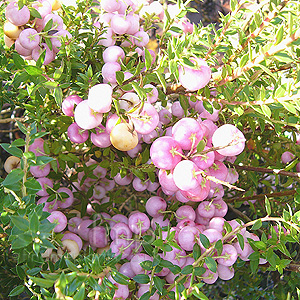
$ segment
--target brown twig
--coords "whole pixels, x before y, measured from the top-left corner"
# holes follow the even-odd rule
[[[15,129],[4,130],[0,130],[0,133],[5,133],[16,132],[20,130],[19,128],[15,128]]]
[[[256,195],[244,197],[236,197],[224,199],[228,205],[228,203],[230,203],[243,201],[256,200],[264,199],[266,197],[269,199],[277,197],[286,196],[291,196],[295,195],[296,191],[297,190],[285,190],[287,191],[262,194]]]
[[[21,122],[25,120],[26,119],[19,117],[21,118],[10,118],[0,119],[0,124],[3,124],[13,122],[19,121]]]
[[[232,164],[231,165],[237,169],[240,169],[249,171],[253,171],[263,173],[268,173],[276,175],[281,175],[291,177],[300,178],[300,173],[296,172],[292,172],[286,171],[279,169],[273,169],[258,167],[248,166],[242,165],[244,166]]]

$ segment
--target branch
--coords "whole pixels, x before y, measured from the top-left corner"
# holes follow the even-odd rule
[[[242,74],[248,71],[254,67],[259,65],[261,62],[270,57],[281,51],[286,49],[288,45],[289,45],[300,37],[300,29],[298,29],[295,33],[288,37],[277,45],[274,46],[266,52],[258,55],[251,61],[247,63],[244,67],[237,68],[233,73],[232,75],[227,77],[216,83],[215,82],[215,86],[220,86],[226,84],[226,83],[234,80],[241,76]]]
[[[247,39],[242,45],[241,48],[237,49],[229,58],[227,62],[224,64],[227,64],[231,62],[237,55],[238,54],[247,47],[248,43],[259,35],[265,27],[269,25],[271,20],[275,18],[282,9],[286,6],[289,1],[290,0],[283,0],[278,6],[278,11],[274,9],[273,11],[269,12],[269,13],[265,19],[257,29],[253,32],[250,35]],[[245,27],[244,30],[242,31],[245,31]]]
[[[0,119],[0,124],[4,124],[7,123],[19,121],[21,122],[25,120],[25,118],[7,118],[5,119]]]
[[[244,166],[232,164],[231,163],[229,164],[238,169],[239,169],[258,172],[264,173],[268,173],[276,175],[280,175],[292,177],[300,178],[300,173],[298,172],[292,172],[286,171],[279,169],[272,169],[259,167],[247,166],[244,165]]]
[[[234,19],[235,19],[236,15],[242,7],[243,5],[246,1],[241,1],[236,8],[232,13],[229,20],[228,21],[223,28],[221,34],[216,38],[214,43],[209,49],[204,59],[205,60],[207,60],[208,59],[210,55],[220,43],[221,41],[224,37],[226,32],[229,27],[229,26]]]
[[[262,194],[256,195],[244,197],[236,197],[225,199],[224,199],[227,204],[235,202],[245,201],[254,200],[265,199],[265,197],[270,198],[268,199],[272,198],[284,196],[291,196],[295,195],[296,191],[297,190],[285,190],[287,191]]]

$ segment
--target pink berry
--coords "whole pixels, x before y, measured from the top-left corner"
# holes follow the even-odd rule
[[[184,88],[190,91],[195,91],[200,89],[207,85],[211,77],[211,70],[210,68],[204,60],[199,58],[191,58],[193,59],[189,59],[194,63],[195,67],[196,68],[186,67],[188,66],[183,67],[179,66],[179,81]]]

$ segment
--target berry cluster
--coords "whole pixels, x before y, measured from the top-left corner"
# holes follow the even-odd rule
[[[40,58],[41,54],[45,52],[43,64],[46,65],[53,61],[60,48],[63,39],[71,39],[71,35],[68,31],[64,29],[63,19],[58,15],[53,12],[59,9],[61,5],[59,1],[55,0],[56,1],[41,0],[43,1],[36,1],[28,5],[23,5],[21,8],[18,1],[13,1],[8,4],[5,11],[5,16],[7,20],[4,25],[4,37],[6,45],[10,47],[14,44],[17,52],[28,59],[32,59],[36,61]]]
[[[215,125],[219,118],[219,110],[214,107],[209,113],[202,101],[193,101],[189,98],[189,106],[184,108],[181,102],[167,99],[167,105],[163,106],[159,95],[164,93],[155,81],[142,81],[126,69],[126,61],[136,54],[138,63],[144,64],[141,70],[146,73],[157,61],[155,53],[145,48],[149,41],[149,35],[139,23],[142,18],[155,14],[159,20],[164,20],[164,11],[158,1],[145,5],[140,10],[137,1],[102,0],[99,5],[104,12],[94,26],[100,29],[99,45],[105,47],[102,53],[103,65],[99,82],[88,90],[86,99],[73,94],[66,97],[62,103],[62,112],[74,122],[68,127],[67,134],[72,143],[84,144],[90,139],[94,146],[104,149],[110,147],[118,160],[118,150],[127,152],[130,157],[135,158],[147,148],[150,153],[149,165],[157,167],[156,180],[143,180],[129,172],[126,176],[119,174],[112,178],[99,163],[91,159],[84,164],[91,169],[93,175],[87,178],[85,172],[76,172],[78,165],[70,172],[77,177],[68,188],[49,178],[51,168],[49,163],[30,167],[30,172],[41,185],[38,202],[49,215],[48,220],[56,225],[53,232],[63,234],[61,241],[63,248],[46,250],[42,255],[54,261],[64,253],[62,249],[67,250],[74,259],[88,247],[100,253],[106,249],[121,257],[119,272],[132,279],[138,275],[151,273],[142,262],[153,260],[143,245],[146,236],[152,236],[152,241],[161,241],[161,245],[174,245],[166,250],[159,249],[158,254],[161,261],[183,268],[187,266],[201,266],[204,271],[196,276],[205,283],[212,284],[219,278],[229,281],[234,275],[233,266],[238,257],[246,262],[253,251],[250,240],[258,242],[259,237],[247,231],[237,220],[225,222],[228,206],[223,200],[224,186],[231,188],[238,179],[238,173],[225,165],[226,161],[231,162],[245,149],[245,138],[243,133],[232,124]],[[15,47],[19,54],[37,60],[42,51],[46,49],[44,64],[51,63],[61,44],[60,36],[72,37],[63,27],[63,21],[58,15],[52,14],[53,7],[47,0],[33,3],[30,11],[27,6],[19,7],[15,1],[7,5],[5,34],[15,42]],[[98,207],[112,200],[108,197],[118,185],[131,186],[137,192],[149,191],[158,193],[148,199],[144,211],[133,211],[127,216],[112,210],[107,213],[99,212]],[[177,70],[179,83],[184,88],[186,97],[207,86],[211,78],[211,70],[205,60],[191,55],[188,65],[180,65]],[[167,289],[175,289],[174,283],[178,274],[159,263],[154,275],[165,279]],[[85,217],[73,208],[81,201],[73,195],[82,193],[90,194],[91,189],[93,194],[89,198]],[[116,282],[109,274],[105,274],[117,288],[113,299],[128,299],[129,287]],[[28,149],[37,157],[45,155],[44,140],[38,137]],[[193,30],[191,24],[185,19],[177,24],[185,34]],[[195,245],[199,247],[204,259],[196,262],[193,256]],[[149,289],[149,285],[141,285],[136,296],[140,297]],[[215,263],[216,269],[206,264],[205,257],[211,257]],[[168,212],[167,206],[175,203],[180,207],[174,212]],[[187,275],[184,285],[188,288],[193,277]],[[221,240],[221,252],[213,248]],[[171,9],[170,14],[175,17],[179,13]],[[158,294],[154,294],[150,299],[159,299]],[[13,162],[18,166],[19,160]]]

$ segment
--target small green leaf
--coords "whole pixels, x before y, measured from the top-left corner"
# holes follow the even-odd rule
[[[23,151],[20,149],[7,143],[4,143],[0,144],[3,149],[7,152],[14,156],[21,158],[23,155]]]
[[[9,296],[12,297],[20,295],[25,289],[25,286],[24,285],[20,285],[16,287],[9,293],[8,297]]]
[[[201,256],[201,249],[200,247],[196,242],[193,247],[193,257],[195,261],[199,259],[198,258]]]
[[[277,29],[276,35],[275,39],[276,39],[275,45],[279,44],[282,40],[283,38],[284,32],[284,28],[283,26],[285,25],[281,25],[279,29]]]
[[[117,272],[114,272],[111,274],[114,280],[118,283],[124,285],[128,285],[129,283],[129,277],[126,276],[121,273]]]
[[[32,281],[34,283],[41,287],[45,288],[49,288],[53,286],[55,281],[51,280],[43,279],[44,278],[33,277],[29,276],[29,277]]]
[[[159,80],[163,87],[163,91],[166,92],[167,87],[165,79],[162,74],[161,74],[159,70],[154,73],[157,75],[157,76]]]
[[[192,294],[199,299],[204,300],[209,300],[199,289],[195,289]]]
[[[251,229],[252,230],[257,230],[262,226],[262,222],[259,218],[254,224]]]
[[[261,104],[261,108],[265,116],[268,116],[266,117],[270,118],[272,113],[268,105],[263,104],[262,106]]]
[[[74,297],[73,295],[73,300],[84,300],[85,298],[85,283],[82,283],[82,284],[78,292],[76,290]]]
[[[29,228],[32,232],[36,233],[39,229],[39,224],[40,224],[38,216],[36,212],[34,211],[31,215],[29,219]]]
[[[35,18],[42,19],[42,17],[40,13],[34,8],[33,7],[29,7],[29,9],[31,17]]]
[[[121,85],[122,85],[122,84],[124,81],[124,73],[121,71],[117,71],[116,74],[116,79],[118,84]]]
[[[30,66],[26,66],[24,67],[26,72],[30,75],[32,76],[36,76],[41,74],[43,73],[42,69],[35,66],[29,65]]]
[[[240,246],[240,247],[243,251],[244,247],[244,243],[245,245],[244,241],[244,237],[239,233],[236,234],[238,241],[238,242]]]
[[[230,3],[230,8],[232,12],[234,12],[238,4],[238,1],[236,0],[231,0]]]
[[[22,139],[20,138],[15,140],[11,143],[11,147],[12,146],[18,147],[25,146],[26,142]]]
[[[146,70],[150,69],[152,62],[153,59],[152,56],[147,48],[146,47],[144,51],[145,55],[145,62]]]
[[[203,246],[207,249],[210,247],[210,243],[208,238],[204,235],[201,233],[200,232],[199,237],[201,242]]]
[[[218,255],[222,255],[221,254],[223,250],[223,244],[221,240],[218,240],[215,245],[215,247],[217,251]]]
[[[12,223],[18,228],[23,231],[27,231],[29,228],[29,221],[26,219],[20,216],[18,216],[12,215],[10,218]]]
[[[181,273],[185,275],[187,274],[191,274],[194,268],[192,265],[188,265],[186,266],[182,269]]]
[[[23,58],[17,53],[13,53],[13,59],[15,66],[19,69],[23,69],[23,68],[25,64],[25,62]]]
[[[188,66],[194,68],[195,67],[194,63],[185,57],[183,59],[183,63]]]
[[[217,271],[217,264],[215,260],[211,257],[206,257],[205,260],[205,262],[207,266],[209,269],[210,270],[214,273],[218,272]]]
[[[53,26],[53,19],[50,19],[46,24],[43,30],[45,32],[49,31]]]
[[[203,140],[199,141],[199,142],[197,146],[197,153],[201,153],[204,149],[206,145],[206,142]]]
[[[56,87],[54,90],[54,97],[56,102],[59,107],[61,106],[63,98],[63,93],[61,88],[60,87]]]
[[[166,282],[158,276],[155,276],[153,279],[154,285],[155,287],[159,292],[161,295],[163,292],[163,288]]]
[[[142,295],[139,299],[140,300],[149,300],[151,295],[149,291],[148,291]]]
[[[267,215],[269,215],[270,216],[272,212],[271,209],[271,207],[269,199],[265,196],[265,204]]]
[[[31,194],[35,193],[42,189],[42,187],[40,183],[34,178],[30,178],[24,183],[25,187],[30,191],[27,191]]]
[[[20,169],[14,169],[7,175],[5,179],[2,183],[2,184],[4,187],[8,187],[17,183],[24,177],[24,171]]]
[[[65,261],[69,269],[74,272],[78,272],[78,269],[74,263],[69,260],[70,259],[65,258]]]
[[[134,281],[141,284],[146,284],[150,282],[149,276],[145,274],[139,274],[134,277],[133,278]]]

